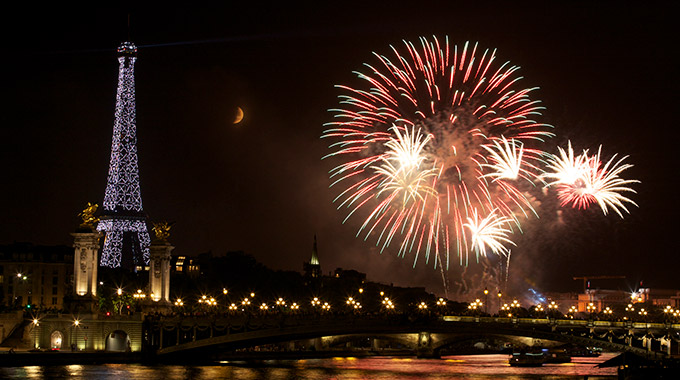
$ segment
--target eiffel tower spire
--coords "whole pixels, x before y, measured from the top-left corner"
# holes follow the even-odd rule
[[[109,172],[103,205],[104,211],[96,230],[106,233],[100,261],[100,266],[134,269],[139,265],[148,264],[150,239],[143,210],[140,188],[137,149],[134,65],[137,59],[137,48],[132,42],[123,42],[118,49],[119,72]]]

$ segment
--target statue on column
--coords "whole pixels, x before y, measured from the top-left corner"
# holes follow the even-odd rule
[[[99,221],[99,218],[94,215],[98,208],[98,204],[93,204],[88,201],[87,207],[80,213],[77,215],[82,218],[82,223],[80,224],[80,228],[85,228],[94,229],[96,225]]]
[[[168,241],[170,234],[170,230],[173,224],[165,221],[156,223],[152,223],[153,227],[152,230],[155,236],[150,246],[150,257],[149,286],[151,293],[151,307],[158,311],[162,311],[169,307],[170,277],[170,268],[171,252],[174,248]]]
[[[153,224],[153,228],[152,229],[155,235],[155,240],[160,241],[167,241],[167,239],[170,235],[170,232],[169,232],[171,228],[174,223],[169,223],[165,221],[163,221],[156,223],[151,223]]]
[[[99,240],[101,235],[96,229],[96,225],[99,220],[95,215],[99,205],[88,202],[86,208],[81,211],[78,215],[82,220],[75,232],[70,234],[74,238],[73,246],[74,250],[73,275],[73,292],[69,308],[74,311],[91,312],[96,309],[95,300],[97,293],[97,279]]]

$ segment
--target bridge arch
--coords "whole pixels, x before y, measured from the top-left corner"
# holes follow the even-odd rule
[[[395,343],[410,349],[414,349],[417,344],[417,334],[376,334],[366,333],[364,334],[349,334],[329,336],[321,337],[323,345],[330,347],[349,342],[355,342],[364,339],[371,339],[372,343],[376,340],[383,342]]]
[[[442,350],[457,344],[468,342],[474,342],[487,341],[491,340],[509,343],[516,345],[529,346],[533,345],[550,346],[559,345],[563,343],[561,342],[545,339],[537,339],[531,337],[489,333],[476,333],[466,334],[435,334],[436,339],[433,340],[431,347],[435,356],[439,356]]]
[[[62,349],[64,342],[64,335],[61,331],[57,330],[54,330],[50,335],[50,349],[54,349],[58,350]]]
[[[115,330],[105,335],[105,351],[114,352],[125,352],[130,351],[131,344],[129,335],[125,331],[121,330]]]
[[[301,318],[257,320],[238,331],[234,329],[225,329],[227,333],[205,339],[197,339],[199,334],[194,333],[192,341],[166,346],[158,347],[157,355],[168,359],[192,357],[204,359],[215,352],[295,340],[316,340],[320,343],[322,337],[341,336],[361,336],[378,338],[391,336],[392,341],[401,339],[405,342],[413,339],[413,347],[417,355],[423,357],[432,357],[435,352],[455,343],[467,340],[492,338],[507,341],[526,339],[532,341],[570,343],[583,346],[593,346],[621,352],[629,351],[648,356],[654,356],[658,353],[644,348],[632,346],[629,341],[622,342],[618,334],[631,334],[632,328],[638,328],[640,332],[659,334],[668,330],[668,326],[629,326],[622,324],[595,325],[585,321],[518,320],[503,318],[486,318],[446,317],[439,319],[415,319],[391,316],[387,318],[370,317],[362,319],[354,316],[334,318],[312,318],[308,320]],[[616,339],[601,340],[604,327],[617,333]],[[168,320],[171,323],[184,322],[180,320]],[[220,326],[228,324],[225,320]]]

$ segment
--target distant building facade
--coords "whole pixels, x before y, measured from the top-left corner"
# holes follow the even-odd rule
[[[7,306],[27,306],[60,309],[64,308],[64,296],[70,294],[73,280],[73,264],[74,248],[66,246],[42,246],[29,243],[15,243],[13,244],[0,246],[0,304]]]
[[[586,289],[584,293],[546,293],[547,302],[555,301],[559,305],[559,309],[562,313],[566,313],[572,306],[577,308],[578,312],[587,312],[590,304],[594,306],[594,312],[600,312],[608,307],[613,308],[623,309],[629,304],[644,303],[662,307],[669,306],[676,308],[680,308],[680,290],[640,288],[634,292],[623,290],[601,289]]]

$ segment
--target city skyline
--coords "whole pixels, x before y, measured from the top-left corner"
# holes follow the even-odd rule
[[[65,13],[18,17],[11,26],[26,31],[14,43],[10,87],[12,113],[4,116],[7,148],[2,150],[9,186],[2,190],[8,205],[0,243],[27,241],[43,244],[70,244],[68,233],[77,227],[77,214],[87,202],[102,203],[115,101],[116,75],[115,47],[127,38],[126,15],[131,12],[130,39],[140,47],[137,65],[137,118],[142,196],[151,221],[176,221],[170,239],[179,254],[244,250],[272,268],[298,270],[311,255],[314,233],[319,236],[319,257],[324,273],[341,266],[365,272],[370,280],[405,286],[426,286],[430,292],[441,293],[441,273],[422,261],[412,270],[412,257],[398,258],[395,250],[378,254],[373,242],[355,238],[356,222],[343,225],[344,214],[336,211],[327,173],[334,165],[320,158],[328,152],[325,142],[318,139],[332,115],[325,110],[338,106],[334,85],[349,83],[373,51],[382,52],[405,38],[448,35],[453,44],[470,41],[497,48],[499,59],[518,65],[526,83],[539,87],[538,96],[547,108],[544,118],[558,133],[554,146],[570,139],[577,149],[595,149],[602,143],[605,155],[630,155],[628,177],[641,180],[630,197],[640,206],[624,219],[598,211],[564,211],[564,223],[550,230],[548,217],[526,227],[537,231],[521,235],[510,267],[515,287],[578,288],[571,276],[587,274],[619,274],[660,287],[672,287],[679,260],[672,247],[672,216],[678,209],[666,176],[672,173],[671,138],[663,138],[665,128],[671,128],[672,89],[678,78],[672,71],[672,34],[662,9],[625,6],[614,8],[598,5],[564,8],[557,6],[502,8],[453,7],[412,16],[405,10],[335,8],[330,5],[301,9],[232,9],[157,11],[139,9],[94,12],[88,19]],[[448,271],[452,289],[462,269],[454,265]],[[241,124],[231,124],[240,106],[246,114]],[[389,19],[413,21],[394,25]],[[510,28],[502,23],[506,20],[516,21]]]

